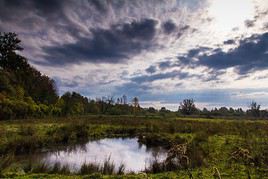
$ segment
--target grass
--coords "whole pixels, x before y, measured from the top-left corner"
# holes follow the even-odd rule
[[[9,176],[23,178],[84,178],[144,178],[144,175],[154,178],[189,178],[191,175],[194,178],[213,178],[219,176],[223,178],[263,178],[268,177],[268,121],[233,120],[215,119],[187,118],[141,117],[119,116],[82,116],[70,118],[37,119],[6,121],[0,121],[0,173],[5,177]],[[109,161],[103,166],[97,166],[93,164],[85,164],[82,168],[80,172],[75,175],[68,171],[67,166],[59,166],[58,164],[49,169],[41,165],[33,169],[34,163],[22,168],[19,164],[14,166],[13,156],[37,152],[42,149],[52,149],[56,146],[70,144],[82,143],[86,141],[108,137],[134,137],[139,137],[139,142],[145,144],[149,147],[158,146],[162,146],[170,149],[177,145],[185,144],[188,148],[185,154],[189,159],[189,165],[185,167],[172,168],[160,167],[155,164],[154,171],[148,169],[147,174],[131,174],[123,175],[124,167],[123,165],[120,170],[116,171],[113,164]],[[229,160],[235,152],[239,153],[237,149],[243,149],[251,157],[250,162],[245,158],[240,158],[237,160]],[[19,172],[13,168],[21,168]]]

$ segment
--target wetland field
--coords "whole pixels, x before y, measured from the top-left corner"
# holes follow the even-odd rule
[[[62,118],[0,121],[0,148],[1,158],[0,163],[1,177],[14,178],[268,178],[268,122],[261,120],[235,120],[169,117],[171,118],[160,117],[87,115],[89,116]]]

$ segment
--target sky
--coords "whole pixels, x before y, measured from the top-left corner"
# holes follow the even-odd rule
[[[17,0],[0,0],[0,32],[16,32],[22,41],[23,50],[21,54],[28,58],[30,64],[56,81],[59,94],[69,91],[75,91],[92,99],[97,97],[108,96],[119,97],[126,94],[130,103],[133,97],[138,96],[142,108],[151,106],[159,109],[163,106],[172,110],[177,110],[180,101],[187,98],[193,98],[198,108],[205,107],[209,109],[222,106],[247,108],[252,100],[256,101],[264,108],[268,108],[268,5],[267,0],[63,0],[29,0],[25,1]]]

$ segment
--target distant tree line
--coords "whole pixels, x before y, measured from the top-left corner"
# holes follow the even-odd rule
[[[198,109],[195,105],[193,99],[184,99],[180,104],[178,111],[180,114],[185,115],[196,115],[208,117],[219,116],[230,116],[245,117],[264,118],[268,118],[268,111],[266,110],[261,110],[261,106],[254,101],[251,102],[248,109],[244,111],[242,108],[236,108],[238,109],[224,107],[216,108],[209,110],[207,108],[203,108],[203,110]]]
[[[57,89],[54,81],[47,76],[42,74],[28,63],[27,59],[16,52],[23,50],[20,45],[20,41],[15,33],[0,33],[0,120],[25,118],[34,117],[57,116],[64,116],[90,114],[124,115],[143,115],[166,116],[189,115],[216,116],[243,116],[266,117],[268,116],[266,110],[261,110],[259,105],[255,102],[252,102],[249,110],[245,111],[241,109],[236,109],[223,107],[218,109],[207,110],[206,108],[199,110],[195,105],[193,99],[186,99],[181,102],[178,111],[173,112],[163,107],[159,110],[152,107],[146,108],[141,108],[139,104],[139,100],[136,96],[128,103],[126,95],[116,98],[110,96],[94,99],[90,99],[75,92],[67,92],[60,97],[57,93]]]

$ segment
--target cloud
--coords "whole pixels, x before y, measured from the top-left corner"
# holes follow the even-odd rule
[[[155,73],[157,71],[156,66],[151,66],[147,68],[146,71],[148,73]]]
[[[268,29],[268,22],[267,22],[263,24],[263,28],[266,29]]]
[[[91,0],[87,2],[91,3],[91,4],[98,10],[102,12],[107,12],[108,8],[108,5],[106,5],[110,2],[106,0],[99,1],[101,0]]]
[[[232,39],[224,41],[224,44],[227,45],[231,45],[236,43],[236,41]]]
[[[28,18],[28,15],[34,15],[35,12],[37,15],[50,20],[55,21],[55,18],[59,18],[62,19],[66,17],[63,13],[64,6],[70,3],[70,1],[68,0],[64,1],[56,0],[45,0],[41,1],[29,0],[24,2],[19,0],[2,0],[0,3],[1,4],[1,8],[0,15],[1,15],[0,19],[4,21],[4,22],[8,22],[13,21],[18,22],[23,19]],[[12,13],[9,12],[12,11]]]
[[[150,95],[150,91],[154,89],[150,86],[145,84],[139,84],[135,82],[127,82],[123,84],[116,87],[115,94],[115,95],[119,96],[125,94],[131,97],[139,96],[140,97],[144,95]]]
[[[239,41],[239,45],[237,47],[226,52],[219,48],[218,49],[210,50],[206,48],[201,47],[197,49],[189,50],[186,56],[180,57],[179,58],[183,64],[187,64],[195,66],[205,66],[215,70],[225,70],[231,67],[234,67],[239,75],[241,75],[252,72],[266,69],[268,66],[268,60],[267,62],[268,56],[267,52],[268,50],[268,32],[260,35],[253,35],[250,37]],[[197,61],[192,60],[192,57],[197,58]],[[201,52],[205,54],[200,55]]]
[[[218,69],[225,69],[231,67],[235,67],[237,71],[238,74],[243,74],[254,71],[266,69],[268,66],[268,54],[266,53],[268,49],[268,33],[265,33],[261,35],[254,35],[250,37],[243,40],[240,40],[239,46],[238,47],[227,52],[219,51],[214,54],[210,55],[204,55],[200,57],[199,58],[199,64],[207,66],[211,68]]]
[[[112,26],[108,29],[91,29],[92,37],[79,37],[75,43],[68,44],[64,44],[61,46],[52,46],[44,47],[44,51],[47,54],[44,58],[47,60],[43,63],[49,65],[53,64],[56,65],[61,65],[84,62],[105,63],[118,63],[129,58],[129,56],[134,55],[139,53],[143,50],[148,50],[152,47],[156,45],[153,40],[156,33],[156,29],[157,21],[152,19],[143,19],[140,21],[134,21],[130,23],[118,24]]]
[[[215,50],[219,50],[218,49],[214,49],[206,47],[197,47],[199,48],[190,49],[187,54],[186,58],[192,58],[198,56],[199,56],[203,53],[207,51]],[[180,56],[178,57],[180,60],[180,57],[183,61],[183,58],[181,58],[186,56]],[[187,59],[185,62],[188,61]]]
[[[246,20],[245,22],[245,26],[249,28],[252,27],[256,26],[255,25],[256,20]]]
[[[161,73],[150,75],[143,75],[131,78],[131,81],[135,82],[139,84],[147,82],[152,82],[158,80],[169,79],[169,78],[173,79],[171,78],[184,79],[190,77],[190,74],[186,72],[184,72],[173,70],[175,71],[165,73]]]
[[[237,98],[241,98],[251,100],[249,99],[253,100],[251,99],[257,99],[268,98],[268,92],[266,91],[248,91],[244,92],[239,92],[234,94],[233,96]]]
[[[168,60],[166,61],[165,61],[159,63],[159,67],[162,71],[163,70],[170,68],[172,65],[170,61]]]
[[[169,34],[175,31],[177,27],[176,28],[176,24],[172,21],[171,20],[164,22],[162,25],[162,27],[165,33],[168,34]]]
[[[28,0],[26,3],[18,0],[2,0],[0,3],[0,27],[1,31],[13,31],[17,32],[22,40],[25,50],[22,54],[29,58],[32,63],[39,66],[60,66],[74,64],[81,64],[82,62],[99,63],[121,63],[139,54],[143,51],[150,52],[158,44],[157,38],[161,37],[163,41],[168,41],[171,37],[162,37],[168,33],[174,32],[182,34],[189,26],[185,25],[190,14],[185,13],[189,10],[197,10],[202,7],[201,1],[195,1],[173,0],[169,2],[154,0],[143,1],[139,0],[135,1],[123,0],[124,1],[96,0],[85,1],[81,0],[75,1],[68,0],[64,1],[58,0],[45,0],[41,2],[33,0]],[[162,14],[170,14],[167,18]],[[177,22],[181,25],[177,27]],[[171,20],[175,18],[176,22]],[[176,40],[177,36],[172,38]],[[183,9],[184,13],[179,10]]]

